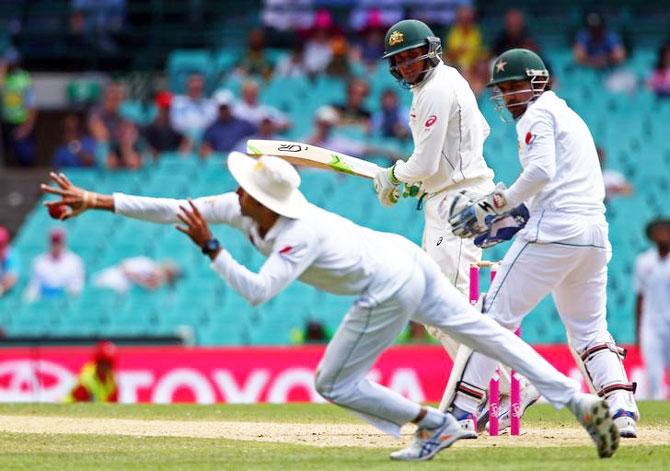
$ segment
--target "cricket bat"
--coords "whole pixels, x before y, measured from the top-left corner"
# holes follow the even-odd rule
[[[297,142],[276,140],[252,140],[247,140],[247,154],[254,157],[265,155],[277,156],[288,161],[292,164],[332,170],[342,173],[373,179],[382,168],[374,163],[341,153],[319,147]]]

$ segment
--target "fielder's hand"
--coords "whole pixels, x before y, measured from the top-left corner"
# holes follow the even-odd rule
[[[42,204],[48,208],[51,215],[61,220],[65,220],[79,215],[87,209],[97,207],[98,198],[99,194],[87,191],[72,184],[66,176],[62,173],[50,172],[49,178],[58,185],[58,187],[50,186],[47,184],[40,184],[41,192],[59,195],[62,199],[54,201],[49,201]]]
[[[383,206],[392,206],[398,202],[400,195],[400,191],[399,186],[401,182],[394,177],[393,170],[393,166],[381,170],[375,175],[374,182],[374,188],[380,202]]]
[[[188,208],[180,206],[181,213],[177,214],[177,216],[184,225],[175,225],[176,229],[189,236],[191,239],[197,246],[202,248],[204,244],[213,238],[207,223],[190,198],[188,201],[190,207]]]

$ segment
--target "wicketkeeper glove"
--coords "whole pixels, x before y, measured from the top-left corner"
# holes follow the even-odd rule
[[[449,223],[455,236],[463,238],[470,238],[485,233],[493,221],[497,217],[512,209],[513,208],[509,208],[505,196],[505,184],[499,183],[493,192],[469,204],[459,212],[455,212],[457,205],[455,201],[450,210]]]
[[[524,203],[510,211],[494,219],[486,232],[475,237],[474,241],[475,245],[483,249],[492,247],[498,244],[512,239],[516,233],[520,231],[526,224],[530,216],[527,208]]]
[[[384,206],[391,206],[397,203],[400,197],[400,181],[394,176],[393,171],[394,167],[393,166],[381,170],[374,176],[374,188],[380,203]]]

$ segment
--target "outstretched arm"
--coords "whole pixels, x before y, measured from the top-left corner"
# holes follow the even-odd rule
[[[302,230],[285,233],[278,238],[274,249],[258,273],[253,272],[236,261],[228,251],[221,247],[204,251],[212,261],[211,266],[229,285],[252,305],[262,304],[278,294],[297,278],[312,264],[318,253],[317,234],[302,227]],[[202,248],[212,239],[212,234],[202,216],[193,202],[189,201],[188,206],[181,207],[179,217],[182,224],[175,227],[190,237],[194,244]]]
[[[152,222],[168,224],[179,222],[178,216],[181,206],[187,205],[187,201],[167,198],[154,198],[128,195],[121,193],[106,195],[89,191],[72,184],[64,174],[50,173],[50,178],[58,186],[41,185],[42,191],[60,196],[61,199],[44,203],[52,215],[57,215],[62,221],[77,216],[87,210],[93,209],[110,211],[120,215]],[[252,224],[251,220],[241,214],[238,199],[236,193],[226,193],[221,195],[199,198],[193,201],[205,220],[212,223],[225,224],[244,230]]]

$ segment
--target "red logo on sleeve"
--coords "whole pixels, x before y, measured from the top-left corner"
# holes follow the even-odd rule
[[[289,245],[282,248],[279,252],[279,253],[283,255],[286,254],[290,253],[293,249],[293,247]]]
[[[529,132],[528,131],[525,137],[525,141],[526,145],[530,145],[533,141],[535,137],[534,135]]]
[[[431,127],[437,120],[437,116],[435,115],[431,115],[425,122],[424,126],[427,127]]]

